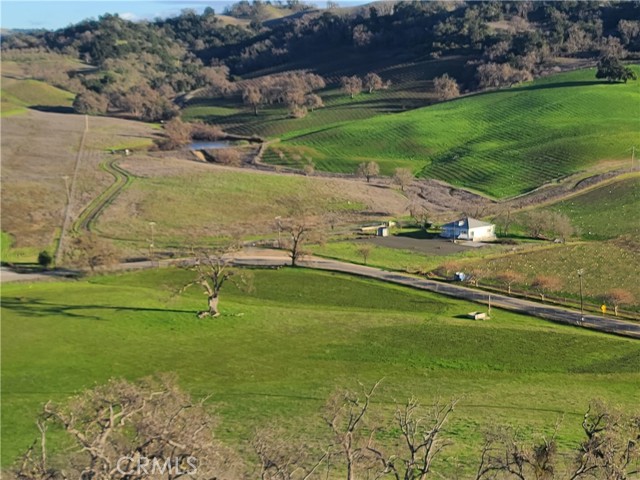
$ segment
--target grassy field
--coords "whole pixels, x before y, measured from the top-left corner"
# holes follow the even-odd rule
[[[254,171],[225,169],[195,162],[145,158],[137,158],[121,164],[136,176],[128,189],[113,204],[97,222],[97,230],[106,236],[134,240],[143,240],[150,235],[148,221],[156,221],[156,242],[163,244],[193,242],[195,237],[201,241],[235,233],[256,235],[277,232],[275,217],[287,215],[287,207],[278,201],[292,195],[299,196],[317,217],[329,212],[336,212],[365,218],[373,212],[387,211],[391,215],[404,209],[406,201],[396,190],[373,188],[361,182],[298,176],[266,174]],[[175,205],[176,210],[168,209],[167,205]],[[129,218],[126,224],[121,223],[124,217]]]
[[[636,305],[640,304],[640,286],[636,280],[637,274],[640,269],[639,245],[636,240],[624,237],[620,239],[598,242],[590,242],[562,245],[554,245],[528,252],[512,254],[483,260],[473,260],[468,262],[468,266],[477,266],[486,272],[485,277],[491,278],[506,270],[510,270],[521,273],[529,284],[535,275],[549,275],[559,277],[563,284],[558,296],[565,295],[574,298],[579,298],[579,281],[577,270],[584,269],[584,297],[595,303],[601,302],[604,294],[611,289],[618,288],[629,290],[635,297]]]
[[[76,95],[36,80],[23,80],[3,79],[0,98],[2,103],[1,107],[3,116],[22,112],[29,107],[63,107],[70,108]]]
[[[300,130],[286,133],[287,145],[305,147],[319,169],[353,173],[358,163],[367,160],[380,162],[382,173],[390,174],[396,166],[410,166],[417,173],[475,189],[496,197],[507,197],[528,191],[546,182],[586,168],[602,160],[619,160],[630,156],[628,149],[639,142],[636,106],[640,98],[636,81],[625,84],[606,84],[595,79],[593,68],[560,74],[520,86],[474,96],[394,115],[388,114],[365,120],[326,125],[314,131],[301,125]],[[277,157],[266,157],[277,163]]]
[[[43,112],[30,110],[23,115],[13,116],[2,121],[2,229],[14,238],[14,261],[35,261],[38,252],[53,245],[62,225],[66,196],[64,176],[69,180],[73,178],[78,150],[85,126],[85,117],[80,115]],[[114,158],[106,153],[108,148],[119,145],[141,148],[150,145],[153,131],[149,125],[139,122],[101,117],[89,117],[89,129],[85,136],[84,150],[80,156],[78,172],[71,212],[74,217],[97,196],[113,182],[112,177],[99,168],[101,161]]]
[[[407,271],[412,272],[433,270],[445,262],[452,261],[470,260],[489,255],[497,255],[512,247],[500,246],[485,247],[481,249],[471,248],[458,252],[443,254],[431,254],[411,249],[399,249],[377,244],[376,238],[367,243],[372,247],[367,260],[367,265],[393,270]],[[318,255],[354,263],[364,263],[363,255],[358,251],[362,245],[362,241],[352,241],[346,240],[329,242],[323,245],[315,245],[310,247],[311,252]],[[422,240],[426,243],[430,240]]]
[[[591,398],[601,397],[628,410],[637,407],[637,385],[640,380],[640,344],[631,340],[594,333],[500,311],[488,322],[471,322],[459,316],[476,308],[472,304],[367,280],[304,270],[254,271],[253,292],[245,295],[229,285],[222,297],[223,316],[215,321],[199,321],[193,313],[203,305],[203,294],[195,289],[177,297],[174,292],[190,278],[188,272],[162,269],[76,281],[2,286],[2,463],[7,466],[35,437],[34,419],[41,404],[49,399],[62,400],[78,391],[115,376],[133,379],[157,372],[176,371],[184,387],[197,396],[211,393],[222,420],[218,434],[231,445],[247,441],[256,426],[278,424],[318,439],[326,433],[318,414],[325,399],[336,387],[355,388],[357,380],[368,384],[385,377],[374,407],[388,411],[396,399],[401,400],[414,393],[426,405],[438,398],[463,397],[446,433],[456,442],[445,457],[449,468],[455,455],[471,463],[482,431],[489,423],[508,423],[528,431],[552,428],[556,420],[564,415],[559,437],[562,447],[576,441],[583,412]]]
[[[557,203],[545,209],[560,212],[568,216],[583,238],[590,240],[604,240],[613,238],[623,235],[630,235],[636,238],[640,235],[640,220],[637,215],[640,210],[640,176],[624,179],[624,180],[607,184],[593,189],[585,193]]]

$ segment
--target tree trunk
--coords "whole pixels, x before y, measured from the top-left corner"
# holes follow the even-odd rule
[[[258,107],[256,103],[254,106],[254,115],[257,116],[258,116]]]
[[[220,315],[218,308],[219,298],[217,295],[212,295],[208,297],[208,310],[198,312],[198,318],[210,317],[214,318]]]

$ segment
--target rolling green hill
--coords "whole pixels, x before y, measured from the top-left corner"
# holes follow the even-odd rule
[[[629,178],[600,186],[580,195],[575,196],[554,204],[546,208],[547,209],[560,212],[568,216],[583,238],[594,240],[610,239],[623,235],[630,235],[634,238],[640,237],[640,219],[637,215],[640,211],[640,176]]]
[[[639,82],[608,84],[595,80],[595,70],[587,69],[552,76],[513,88],[471,96],[404,113],[381,115],[366,120],[335,124],[315,130],[310,129],[287,134],[281,148],[291,155],[299,147],[305,147],[305,155],[312,157],[317,168],[330,171],[353,172],[359,162],[373,160],[380,162],[382,173],[391,174],[396,166],[408,166],[418,174],[443,180],[453,184],[475,189],[496,197],[507,197],[526,192],[546,182],[586,168],[600,161],[627,158],[631,145],[640,143],[640,134],[638,120]],[[290,159],[271,154],[266,160],[276,163]]]
[[[276,424],[319,440],[327,432],[318,412],[334,388],[356,388],[358,380],[368,385],[384,377],[374,408],[393,410],[393,400],[402,401],[412,394],[427,405],[436,400],[464,396],[446,432],[455,442],[443,460],[459,458],[467,471],[476,459],[482,431],[491,422],[521,427],[528,432],[552,429],[558,418],[564,417],[558,436],[561,448],[574,443],[580,434],[581,417],[590,400],[598,396],[630,411],[635,407],[640,367],[640,345],[635,341],[559,325],[495,309],[489,322],[471,322],[460,315],[478,308],[473,304],[383,283],[336,274],[286,268],[276,271],[254,270],[253,292],[241,294],[230,282],[221,295],[222,317],[207,321],[197,319],[194,312],[202,308],[204,297],[196,287],[178,295],[175,292],[193,277],[185,270],[161,269],[75,281],[3,286],[2,293],[2,462],[5,466],[32,443],[37,431],[33,422],[44,401],[62,401],[78,391],[105,382],[112,376],[137,379],[157,372],[176,371],[183,387],[198,397],[209,394],[222,420],[217,434],[231,445],[246,444],[257,427]],[[456,467],[452,464],[436,466],[441,471]]]
[[[18,113],[22,111],[27,107],[70,107],[72,106],[75,95],[69,92],[60,89],[43,82],[35,80],[24,80],[4,79],[0,95],[2,112],[3,116]]]
[[[377,115],[401,112],[421,107],[436,101],[433,89],[433,79],[447,72],[451,75],[461,76],[465,61],[464,57],[448,57],[435,60],[427,59],[403,61],[396,56],[353,54],[333,51],[331,55],[314,55],[314,70],[322,73],[329,79],[337,80],[340,76],[353,74],[353,69],[358,68],[357,74],[362,76],[371,71],[378,72],[383,80],[392,82],[389,88],[375,91],[371,94],[363,93],[352,99],[334,85],[320,92],[325,107],[311,112],[303,118],[295,119],[290,117],[288,110],[284,105],[264,105],[260,108],[258,117],[254,115],[251,108],[242,105],[240,97],[224,98],[197,97],[189,101],[182,113],[182,118],[187,121],[199,120],[217,124],[230,133],[275,138],[305,131],[311,132],[343,122],[368,119]],[[304,64],[291,64],[292,69],[310,68]],[[260,73],[273,73],[268,70]]]

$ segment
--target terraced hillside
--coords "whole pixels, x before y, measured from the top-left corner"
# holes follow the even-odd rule
[[[422,107],[436,101],[433,89],[433,78],[447,72],[456,76],[464,67],[464,57],[452,57],[435,60],[425,59],[420,61],[398,62],[397,58],[384,58],[333,52],[332,56],[314,57],[315,65],[310,65],[303,63],[292,65],[294,69],[312,69],[323,74],[331,86],[320,93],[325,107],[317,110],[300,119],[291,118],[287,108],[282,105],[264,105],[256,117],[251,108],[243,107],[240,96],[228,98],[195,98],[189,101],[181,117],[186,120],[200,120],[219,125],[226,131],[247,136],[278,137],[291,134],[299,135],[301,131],[314,131],[343,122],[368,119],[381,114],[396,113]],[[357,95],[353,100],[336,86],[341,75],[351,75],[359,65],[358,75],[362,76],[371,71],[377,72],[383,80],[392,82],[388,89]],[[273,73],[278,70],[264,70],[261,74]],[[336,56],[344,57],[336,60]]]
[[[420,175],[444,180],[454,184],[479,190],[495,197],[508,197],[528,191],[544,183],[586,168],[602,160],[612,160],[630,157],[629,147],[640,142],[637,114],[637,107],[640,97],[638,82],[612,84],[596,81],[593,68],[560,74],[517,87],[473,96],[395,115],[379,115],[374,118],[288,134],[279,151],[265,157],[267,161],[290,163],[298,148],[304,147],[304,156],[312,158],[318,169],[353,173],[358,163],[367,160],[380,162],[382,173],[390,174],[396,166],[408,166]]]

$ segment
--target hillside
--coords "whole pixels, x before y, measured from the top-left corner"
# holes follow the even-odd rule
[[[0,96],[2,116],[24,112],[26,108],[47,109],[63,110],[72,111],[71,107],[75,96],[71,93],[52,86],[46,83],[35,80],[16,80],[3,78]]]
[[[508,424],[528,432],[547,432],[563,416],[558,433],[560,449],[573,448],[581,432],[580,423],[590,400],[597,397],[634,412],[639,375],[640,347],[636,341],[551,323],[495,309],[491,322],[472,322],[459,316],[478,307],[474,304],[383,283],[336,274],[286,268],[276,271],[254,270],[253,292],[243,293],[228,283],[220,300],[224,315],[214,321],[201,321],[194,314],[205,300],[198,288],[175,294],[192,277],[187,270],[165,269],[97,277],[87,280],[3,286],[3,320],[2,465],[7,465],[31,444],[37,433],[34,420],[46,400],[62,401],[73,393],[115,376],[134,379],[158,372],[175,371],[182,386],[198,398],[208,395],[222,421],[215,433],[229,445],[249,450],[249,442],[258,427],[276,425],[286,429],[287,438],[325,439],[329,431],[319,416],[326,398],[334,391],[384,379],[375,400],[376,409],[392,414],[394,404],[414,395],[425,405],[461,397],[446,433],[454,442],[434,466],[438,472],[470,473],[476,464],[484,429],[494,424]],[[391,430],[380,438],[391,440]]]
[[[545,211],[554,211],[567,215],[577,229],[580,236],[586,240],[606,240],[626,235],[636,239],[640,234],[640,221],[637,215],[640,210],[640,179],[637,175],[599,186],[579,195],[574,196],[542,208]]]
[[[508,197],[528,191],[544,183],[589,167],[602,160],[615,160],[630,157],[629,147],[640,142],[637,119],[637,107],[640,97],[637,82],[610,84],[596,80],[593,68],[543,78],[521,86],[459,99],[396,115],[382,115],[364,121],[339,124],[321,129],[287,134],[283,147],[294,153],[299,146],[306,156],[311,156],[319,169],[342,172],[354,172],[359,162],[372,160],[380,162],[382,173],[389,174],[398,166],[408,167],[420,175],[439,179],[458,185],[473,188],[495,197]],[[271,155],[270,160],[275,163],[278,159]]]

